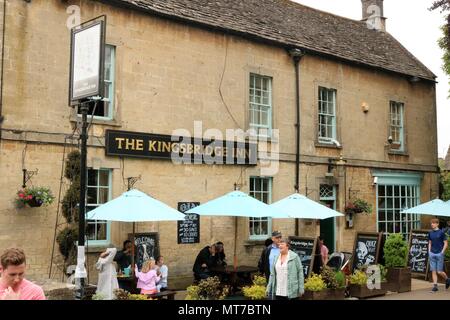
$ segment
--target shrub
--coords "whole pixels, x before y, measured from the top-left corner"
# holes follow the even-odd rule
[[[327,288],[333,289],[337,289],[339,285],[337,280],[335,271],[330,267],[328,266],[323,266],[321,272],[321,277],[325,283]]]
[[[127,291],[123,289],[114,289],[113,294],[114,292],[115,298],[115,300],[129,300],[130,293]]]
[[[386,240],[384,246],[384,250],[385,266],[389,268],[392,267],[406,267],[407,263],[408,255],[408,247],[406,242],[403,238],[402,234],[398,233],[399,234],[390,234]]]
[[[129,294],[128,296],[128,300],[149,300],[149,299],[146,295],[142,294]]]
[[[266,298],[266,278],[263,276],[254,275],[253,280],[253,285],[242,288],[244,296],[251,299],[252,300],[262,300]]]
[[[92,300],[105,300],[106,296],[101,293],[97,293],[93,295],[92,296]]]
[[[342,288],[346,287],[346,279],[345,274],[341,271],[339,271],[335,273],[335,277],[338,284],[337,288]]]
[[[325,289],[326,287],[326,285],[324,281],[321,276],[313,273],[312,274],[306,281],[304,286],[305,290],[312,291],[321,291]]]
[[[57,240],[61,254],[64,256],[65,260],[67,260],[74,254],[72,254],[75,250],[75,242],[77,241],[78,237],[78,229],[73,228],[69,226],[65,228],[58,234],[56,241]]]
[[[185,300],[222,300],[228,295],[229,289],[227,286],[222,286],[218,277],[209,277],[209,278],[201,280],[198,285],[192,285],[187,288],[188,293]]]
[[[362,285],[366,285],[367,283],[368,278],[367,274],[363,271],[359,270],[356,270],[350,277],[350,282],[351,284]]]

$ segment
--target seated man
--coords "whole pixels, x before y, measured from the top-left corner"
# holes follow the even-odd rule
[[[212,272],[210,270],[211,267],[215,267],[217,263],[216,256],[216,249],[215,244],[210,245],[212,246],[207,246],[202,249],[197,256],[196,260],[195,260],[193,268],[194,276],[196,280],[201,280],[213,276]]]
[[[216,253],[216,257],[215,262],[216,266],[226,266],[227,264],[225,260],[224,245],[221,241],[215,243]]]

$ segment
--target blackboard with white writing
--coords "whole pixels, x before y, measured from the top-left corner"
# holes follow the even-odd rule
[[[368,232],[366,233],[357,233],[353,253],[353,270],[358,269],[364,266],[374,265],[377,264],[380,250],[381,241],[382,233],[372,233]]]
[[[141,270],[143,263],[147,260],[151,258],[156,259],[159,255],[159,244],[158,233],[135,233],[134,238],[135,247],[136,253],[135,251],[136,259],[135,264],[137,264],[139,270]],[[129,234],[130,240],[133,235]]]
[[[185,212],[195,207],[200,205],[200,202],[178,202],[178,210],[185,214],[185,219],[177,222],[178,236],[178,244],[188,244],[199,243],[200,237],[200,216],[197,214],[186,214]]]
[[[411,273],[417,273],[426,276],[428,269],[428,230],[412,230],[410,234],[408,261],[408,265],[411,269]]]
[[[317,238],[303,237],[295,237],[291,236],[293,237],[289,237],[290,245],[289,249],[295,252],[299,255],[302,264],[305,280],[310,274],[313,266],[317,242]]]

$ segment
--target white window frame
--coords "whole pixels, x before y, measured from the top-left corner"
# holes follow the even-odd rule
[[[404,151],[404,103],[392,101],[390,101],[389,126],[389,134],[393,139],[393,143],[401,146],[393,150]]]
[[[410,184],[394,184],[391,183],[387,184],[379,184],[376,189],[377,219],[377,232],[383,232],[384,237],[391,233],[403,233],[405,240],[409,238],[409,234],[411,230],[420,228],[421,222],[420,215],[416,214],[403,214],[399,212],[409,208],[414,207],[420,204],[420,185]],[[379,192],[379,188],[384,188],[384,196],[380,196]],[[388,188],[392,188],[392,192],[389,197],[387,193]],[[389,224],[393,224],[393,232],[388,229]],[[384,207],[380,208],[381,199],[384,199]],[[399,223],[399,230],[396,230],[396,223]],[[384,224],[384,230],[380,229],[381,224]],[[382,213],[384,210],[384,219],[382,219]],[[388,199],[391,204],[391,206],[388,206]],[[401,205],[403,201],[404,206]],[[403,228],[406,230],[403,232]]]
[[[113,120],[114,105],[115,101],[114,97],[115,89],[115,75],[116,53],[116,46],[107,44],[105,46],[105,51],[110,48],[111,54],[110,53],[111,60],[106,62],[106,51],[105,54],[105,62],[104,70],[105,68],[104,81],[105,90],[104,94],[103,101],[108,104],[107,111],[107,116],[98,116],[94,115],[92,119],[103,120]],[[107,65],[110,65],[110,78],[108,79],[106,78],[107,70]],[[78,111],[77,116],[81,118],[81,115]],[[88,118],[90,119],[92,115],[88,114]]]
[[[272,218],[268,217],[262,218],[254,218],[250,217],[248,221],[249,231],[249,240],[265,240],[271,236],[272,226]],[[252,179],[259,179],[256,181],[260,181],[262,188],[262,181],[265,180],[267,181],[268,191],[258,191],[258,193],[267,193],[267,200],[269,205],[272,201],[272,185],[273,181],[272,177],[267,177],[251,176],[249,182],[250,180],[250,190],[249,194],[254,197],[255,191],[251,189],[252,187]],[[267,233],[258,235],[252,234],[252,228],[253,230],[252,224],[259,222],[263,222],[267,220]]]
[[[89,180],[87,178],[86,198],[86,208],[95,208],[99,206],[104,203],[98,203],[99,195],[99,190],[101,189],[108,188],[108,198],[105,202],[112,200],[112,170],[103,168],[98,169],[88,168],[88,170],[93,170],[97,171],[97,185],[95,186],[87,184]],[[111,222],[106,220],[106,240],[88,240],[86,233],[86,238],[90,246],[102,246],[110,244],[111,240]],[[93,187],[97,188],[97,204],[87,203],[87,194],[88,188],[93,188]],[[99,175],[100,171],[108,171],[108,187],[100,186],[100,182]],[[86,216],[86,227],[90,221],[98,221],[96,220],[88,220]]]
[[[249,78],[249,128],[256,130],[257,136],[271,136],[272,130],[272,84],[273,78],[269,76],[265,76],[254,73],[250,73]],[[262,124],[261,121],[263,112],[267,112],[267,124]],[[263,83],[264,79],[268,81],[267,90],[263,90]],[[256,89],[256,81],[261,81],[261,89]],[[251,122],[259,116],[260,122]],[[258,96],[256,91],[261,91]],[[267,96],[263,97],[266,92]]]
[[[333,140],[337,140],[336,119],[336,108],[337,90],[331,88],[319,87],[318,96],[318,141],[321,143],[333,144]],[[320,121],[324,118],[331,118],[331,130],[328,129],[329,123],[328,125],[326,121],[323,125]],[[324,125],[326,128],[326,134],[330,133],[332,136],[321,137],[321,129]],[[323,104],[327,105],[326,111],[329,112],[324,112]],[[322,99],[323,96],[322,92],[326,93],[326,99]],[[332,113],[329,113],[331,103]],[[331,102],[330,99],[330,92],[331,94]]]

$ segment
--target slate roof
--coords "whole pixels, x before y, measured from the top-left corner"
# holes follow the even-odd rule
[[[103,2],[127,7],[148,13],[184,22],[243,36],[254,40],[268,42],[274,45],[290,48],[300,48],[310,53],[328,56],[352,63],[435,81],[436,76],[393,37],[389,33],[368,29],[364,22],[349,19],[321,11],[287,0],[99,0]]]

